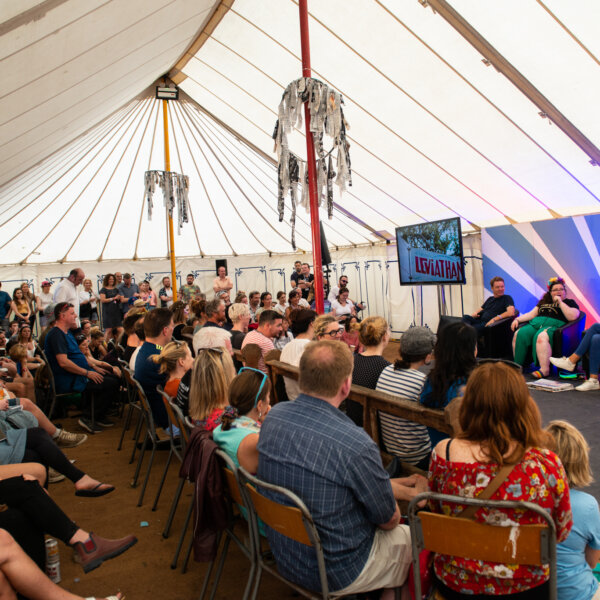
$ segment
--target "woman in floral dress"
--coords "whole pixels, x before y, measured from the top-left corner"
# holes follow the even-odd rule
[[[431,491],[465,497],[478,497],[504,465],[516,465],[490,499],[533,502],[549,512],[555,521],[558,543],[567,537],[572,525],[569,492],[566,475],[559,458],[547,449],[553,442],[542,428],[539,410],[530,396],[524,380],[519,370],[504,363],[485,363],[475,369],[468,380],[459,416],[461,432],[455,439],[439,441],[432,454],[429,477]],[[434,570],[437,587],[445,600],[486,598],[491,596],[516,600],[547,598],[549,569],[532,566],[489,563],[445,555],[435,555]],[[479,509],[473,517],[476,521],[508,526],[543,522],[536,514],[525,512]],[[458,515],[465,506],[434,503],[431,510],[449,515]]]

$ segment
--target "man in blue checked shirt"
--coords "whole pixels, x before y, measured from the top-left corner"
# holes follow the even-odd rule
[[[391,480],[382,465],[378,447],[367,434],[340,411],[339,407],[350,391],[353,359],[348,346],[338,341],[327,341],[308,343],[300,361],[299,387],[302,392],[294,402],[281,403],[273,407],[263,424],[258,444],[259,458],[258,477],[266,481],[290,489],[304,501],[313,516],[322,542],[330,590],[341,596],[385,588],[385,596],[393,597],[393,589],[404,584],[411,561],[410,535],[408,526],[399,525],[400,515],[396,500],[409,499],[428,488],[426,479],[420,476]],[[314,549],[295,542],[267,528],[267,535],[280,572],[291,580],[314,591],[320,590],[317,562]]]

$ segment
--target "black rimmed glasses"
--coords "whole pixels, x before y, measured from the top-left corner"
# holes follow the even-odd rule
[[[245,371],[251,371],[256,373],[262,376],[262,380],[258,391],[256,395],[254,403],[254,407],[256,407],[261,393],[264,387],[265,383],[268,378],[268,375],[262,371],[258,369],[250,367],[243,367],[238,371],[238,375]]]

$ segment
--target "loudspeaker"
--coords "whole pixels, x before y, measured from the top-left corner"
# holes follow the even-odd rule
[[[218,276],[218,269],[221,267],[225,267],[226,273],[228,273],[227,266],[227,259],[216,259],[215,264],[216,273]]]
[[[321,253],[322,265],[326,267],[332,262],[331,257],[327,243],[324,230],[322,221],[320,221],[320,237]]]

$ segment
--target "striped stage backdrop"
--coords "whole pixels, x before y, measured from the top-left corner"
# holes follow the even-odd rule
[[[596,322],[600,322],[600,213],[596,215],[573,217],[489,228],[482,231],[483,276],[486,283],[495,275],[503,276],[506,284],[506,293],[513,297],[517,308],[521,313],[529,311],[546,290],[547,279],[555,275],[563,277],[566,281],[568,297],[574,298],[587,316],[586,328]]]

